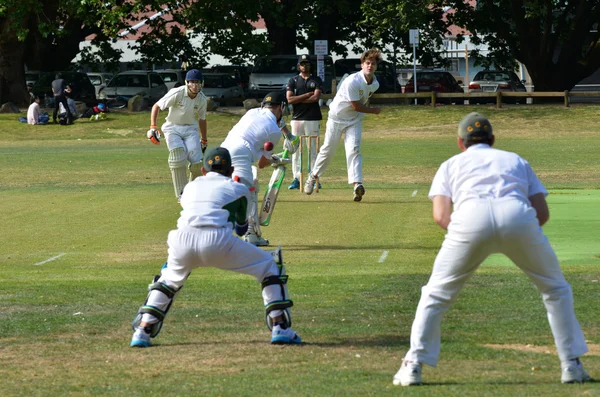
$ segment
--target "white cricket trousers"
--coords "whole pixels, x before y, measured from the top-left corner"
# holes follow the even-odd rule
[[[324,141],[318,154],[312,174],[318,177],[320,177],[329,165],[334,156],[342,134],[345,133],[344,141],[347,163],[348,183],[352,184],[355,182],[363,182],[362,165],[362,155],[360,151],[360,147],[362,136],[362,120],[354,124],[350,125],[341,124],[328,118],[326,125],[326,131]]]
[[[193,125],[180,125],[167,122],[161,127],[164,134],[167,146],[170,151],[176,148],[184,148],[187,155],[187,159],[190,164],[195,164],[202,163],[202,153],[199,132],[199,128],[197,124]]]
[[[175,289],[182,288],[189,274],[195,269],[201,267],[213,267],[253,276],[258,282],[262,282],[266,277],[273,275],[279,275],[279,269],[271,254],[233,235],[231,227],[216,228],[212,227],[183,227],[169,232],[168,237],[168,255],[167,266],[162,269],[158,282],[162,282]],[[262,294],[265,306],[270,302],[287,299],[281,296],[281,288],[276,284],[263,289]],[[161,293],[151,293],[146,304],[165,309],[170,301]],[[155,322],[155,317],[145,313],[142,321]],[[275,310],[269,313],[270,317],[276,317],[282,314],[282,310]]]
[[[309,172],[313,169],[317,155],[317,144],[316,139],[307,138],[302,142],[303,148],[302,159],[298,150],[292,156],[292,170],[294,178],[299,179],[301,169],[303,169],[307,172]],[[319,136],[320,128],[320,120],[291,120],[290,124],[293,136]],[[308,143],[309,139],[311,142],[310,154],[308,148],[309,144]],[[310,166],[308,159],[310,155]]]
[[[541,293],[560,360],[564,361],[582,356],[588,350],[583,333],[574,312],[572,291],[561,270],[556,256],[536,217],[536,211],[529,204],[514,198],[470,200],[462,204],[458,211],[454,212],[441,248],[435,260],[429,281],[422,289],[422,293],[411,330],[410,349],[404,359],[436,366],[440,352],[440,325],[444,314],[456,298],[465,283],[484,260],[492,253],[504,253],[530,278]]]

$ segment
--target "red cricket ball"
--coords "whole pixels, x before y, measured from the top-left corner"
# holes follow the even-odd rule
[[[267,151],[272,151],[274,146],[272,142],[268,141],[264,144],[264,150]]]

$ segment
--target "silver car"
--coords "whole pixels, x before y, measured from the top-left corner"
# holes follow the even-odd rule
[[[109,102],[113,100],[125,100],[138,94],[142,96],[145,102],[149,105],[153,104],[165,95],[169,91],[159,74],[153,71],[127,71],[119,73],[112,78],[105,88],[101,89],[98,95],[98,100],[104,100]]]
[[[202,90],[205,96],[211,98],[217,105],[222,104],[234,103],[230,101],[222,101],[222,99],[233,98],[240,98],[240,104],[244,96],[243,88],[240,82],[238,82],[228,73],[203,73],[204,81],[204,85]]]
[[[111,79],[112,79],[113,75],[112,73],[105,73],[89,72],[87,73],[88,77],[94,86],[96,91],[96,96],[98,97],[100,90],[105,87]]]
[[[169,89],[175,88],[185,84],[185,78],[186,72],[180,69],[157,69],[156,72],[162,77],[165,84]]]
[[[469,85],[469,92],[527,92],[526,88],[522,82],[513,71],[493,70],[484,70],[477,73]],[[470,103],[496,102],[495,98],[471,98]],[[509,102],[516,103],[520,101],[524,101],[525,98],[508,98],[504,101]]]

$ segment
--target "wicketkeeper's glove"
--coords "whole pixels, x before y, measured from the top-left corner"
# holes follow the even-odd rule
[[[151,126],[151,128],[147,133],[147,138],[154,144],[159,145],[160,143],[161,132],[160,131],[156,126]]]
[[[203,154],[204,154],[207,148],[208,141],[204,139],[202,139],[201,142],[201,150]]]
[[[283,158],[283,153],[281,153],[276,155],[272,155],[271,164],[271,166],[276,167],[283,165],[290,164],[293,160],[288,158]]]

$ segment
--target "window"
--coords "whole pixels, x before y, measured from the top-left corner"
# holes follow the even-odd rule
[[[152,73],[149,75],[150,79],[151,87],[157,87],[164,84],[164,81],[159,74],[155,73]],[[176,81],[176,80],[177,79],[173,80]]]

